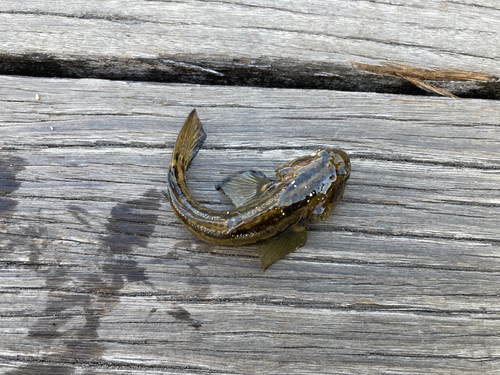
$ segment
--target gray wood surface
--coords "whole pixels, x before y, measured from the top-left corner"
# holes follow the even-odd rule
[[[401,93],[422,93],[415,85],[399,77],[382,76],[359,68],[357,64],[382,65],[386,63],[401,63],[421,68],[466,70],[486,73],[489,79],[464,81],[459,78],[434,82],[456,96],[500,99],[500,55],[500,8],[497,0],[438,0],[357,1],[345,0],[327,1],[321,0],[301,1],[245,0],[211,1],[206,0],[154,1],[124,0],[119,2],[94,0],[76,1],[33,1],[1,0],[0,5],[0,74],[127,79],[172,82],[261,86],[268,87],[313,88]]]
[[[0,374],[81,374],[238,373],[286,374],[325,373],[366,374],[497,374],[500,370],[500,217],[500,109],[497,101],[322,91],[137,83],[96,80],[45,79],[0,76],[0,295]],[[215,208],[228,207],[228,200],[213,186],[237,171],[253,168],[272,176],[277,165],[325,145],[343,148],[352,156],[352,173],[343,200],[328,220],[310,227],[307,245],[262,273],[255,247],[227,248],[200,243],[178,223],[161,191],[165,189],[167,168],[175,138],[189,112],[196,107],[208,137],[188,173],[189,184],[200,201]]]

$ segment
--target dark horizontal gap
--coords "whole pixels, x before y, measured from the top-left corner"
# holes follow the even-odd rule
[[[27,53],[19,55],[0,54],[0,74],[39,77],[74,78],[93,78],[115,80],[235,86],[245,86],[270,88],[318,89],[359,92],[371,92],[412,95],[434,95],[417,87],[405,79],[391,75],[371,73],[360,69],[353,64],[307,63],[291,60],[213,58],[209,60],[192,57],[158,58],[121,58],[89,57],[84,59],[80,57],[62,57],[37,53]],[[500,81],[496,79],[487,82],[469,81],[445,82],[446,90],[457,96],[465,98],[500,99]],[[438,86],[439,82],[427,81]]]

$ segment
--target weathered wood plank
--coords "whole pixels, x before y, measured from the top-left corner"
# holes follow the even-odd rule
[[[462,100],[323,91],[281,90],[133,83],[90,80],[61,80],[0,77],[0,231],[1,239],[0,370],[1,374],[148,373],[388,373],[425,374],[496,373],[500,368],[498,296],[500,292],[499,169],[500,110],[494,101]],[[227,248],[200,243],[180,226],[160,192],[166,187],[166,168],[178,130],[192,107],[197,107],[209,137],[189,171],[189,183],[198,198],[213,207],[227,207],[228,201],[212,186],[236,171],[255,167],[271,175],[278,164],[324,145],[343,147],[352,157],[353,171],[342,202],[328,221],[311,227],[307,245],[262,273],[255,248]]]
[[[500,43],[500,9],[496,0],[471,1],[395,1],[387,2],[342,0],[333,2],[320,0],[277,3],[263,0],[199,1],[151,1],[125,0],[118,3],[93,0],[68,2],[39,0],[27,2],[5,0],[0,3],[0,74],[106,78],[174,82],[306,88],[407,93],[423,93],[407,80],[394,76],[381,76],[359,68],[357,63],[377,65],[393,62],[434,69],[455,69],[482,72],[492,76],[486,80],[461,81],[457,78],[448,83],[438,80],[436,84],[458,96],[498,98],[500,69],[498,50]]]

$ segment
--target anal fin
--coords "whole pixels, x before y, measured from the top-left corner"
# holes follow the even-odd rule
[[[252,171],[241,172],[239,175],[230,178],[216,186],[216,190],[223,190],[225,194],[229,197],[235,206],[238,207],[248,202],[262,194],[266,186],[271,184],[271,182],[262,172]]]
[[[258,250],[264,271],[271,265],[297,249],[297,248],[301,247],[306,243],[307,235],[305,227],[303,226],[294,225],[287,230],[271,240],[258,246]]]

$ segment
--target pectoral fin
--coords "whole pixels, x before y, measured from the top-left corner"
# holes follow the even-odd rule
[[[305,227],[294,225],[286,231],[270,241],[258,246],[258,250],[264,271],[275,262],[281,259],[298,248],[303,246],[306,242],[307,234]]]
[[[246,171],[236,176],[232,177],[216,186],[216,190],[223,190],[225,194],[229,197],[235,206],[238,207],[261,195],[267,185],[271,184],[271,182],[263,173],[255,171]]]

